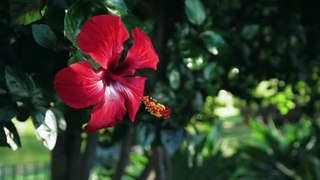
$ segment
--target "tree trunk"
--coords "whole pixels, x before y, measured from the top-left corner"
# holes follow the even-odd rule
[[[84,154],[83,153],[80,169],[81,169],[78,174],[79,174],[79,177],[76,179],[88,180],[89,178],[90,172],[94,164],[96,157],[96,150],[98,143],[98,141],[99,133],[97,132],[93,133],[88,133],[86,148]]]
[[[124,175],[125,168],[128,162],[131,148],[132,144],[133,136],[133,129],[131,128],[129,128],[129,131],[126,137],[123,141],[121,148],[121,150],[118,163],[117,164],[116,172],[112,179],[115,180],[121,180],[123,173]]]
[[[171,164],[167,153],[165,149],[161,146],[157,146],[152,149],[153,151],[153,157],[152,157],[156,173],[156,179],[159,180],[171,180]]]
[[[52,152],[51,159],[51,179],[56,180],[71,180],[76,179],[75,176],[77,172],[77,168],[79,163],[80,152],[81,142],[81,131],[71,130],[66,130],[66,132],[60,133],[58,136],[57,143],[55,147]]]
[[[59,132],[56,145],[52,152],[51,157],[51,180],[77,180],[77,174],[79,173],[79,169],[81,153],[81,146],[82,140],[81,135],[82,131],[83,133],[82,126],[83,119],[87,118],[87,112],[83,111],[68,109],[65,114],[65,118],[67,123],[67,128],[65,131]]]

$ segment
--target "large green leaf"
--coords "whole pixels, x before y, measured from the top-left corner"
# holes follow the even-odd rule
[[[40,114],[39,118],[44,118],[43,122],[40,126],[36,128],[36,132],[37,138],[43,142],[44,146],[48,148],[50,150],[52,150],[55,146],[57,138],[57,119],[55,115],[52,110],[48,109],[47,111],[46,109],[44,116],[43,116],[42,112],[44,111],[40,110]]]
[[[197,25],[201,25],[204,21],[206,17],[206,14],[204,6],[201,0],[185,0],[185,12],[189,21],[193,24]]]
[[[88,6],[92,6],[91,5],[90,3],[79,2],[76,2],[69,8],[65,16],[64,25],[65,29],[65,33],[68,39],[76,46],[77,44],[76,40],[77,38],[78,33],[79,33],[81,28],[83,24],[91,15],[91,11],[88,10]]]
[[[217,55],[222,52],[226,52],[225,51],[227,48],[228,47],[226,42],[223,37],[219,34],[213,31],[205,31],[200,34],[200,37],[204,43],[208,51],[214,55]]]
[[[5,70],[5,76],[6,84],[8,88],[10,93],[16,101],[17,100],[22,100],[29,99],[32,97],[33,93],[34,90],[35,92],[36,87],[33,81],[30,76],[19,71],[14,69],[7,66]]]
[[[181,128],[172,128],[168,129],[165,129],[161,130],[161,141],[169,155],[173,155],[175,151],[179,148],[183,141],[184,137],[184,130]]]
[[[13,19],[13,23],[18,24],[25,25],[29,24],[42,18],[42,17],[45,13],[45,7],[42,5],[44,4],[42,0],[10,0],[10,8],[11,16]]]
[[[42,92],[36,86],[31,76],[7,66],[5,70],[5,76],[6,84],[13,99],[17,101],[28,102],[26,103],[31,103],[34,105],[42,105],[45,103],[43,99]]]
[[[128,9],[124,0],[97,0],[99,1],[94,1],[98,6],[103,8],[104,9],[105,9],[112,14],[117,15],[127,15],[127,11]]]
[[[42,24],[33,24],[32,27],[32,33],[34,38],[37,43],[43,47],[48,48],[52,48],[55,46],[57,39],[56,35],[55,34],[48,25]]]

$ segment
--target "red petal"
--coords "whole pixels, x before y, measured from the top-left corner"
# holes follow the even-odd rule
[[[92,112],[90,121],[89,122],[85,128],[86,131],[91,132],[108,127],[114,126],[114,125],[122,120],[126,112],[126,109],[124,103],[124,99],[120,93],[112,86],[114,85],[111,85],[106,88],[106,92],[104,96],[105,99],[98,103],[94,108]]]
[[[100,70],[94,71],[89,61],[82,61],[81,62],[75,63],[64,69],[63,69],[56,74],[54,82],[54,87],[61,98],[65,103],[72,107],[77,108],[83,108],[95,104],[100,101],[104,93],[104,84],[103,80],[105,76],[104,71]]]
[[[129,34],[124,25],[123,25],[119,16],[109,15],[100,15],[94,17],[90,19],[83,25],[82,29],[79,34],[77,39],[80,49],[85,53],[89,55],[99,63],[104,69],[108,69],[112,67],[117,65],[123,48],[123,43],[129,38]]]
[[[159,58],[155,50],[149,37],[139,28],[135,28],[132,33],[134,42],[133,46],[129,49],[126,60],[121,64],[119,66],[117,75],[133,75],[135,72],[135,70],[149,68],[156,70],[157,68],[157,63],[159,62]]]
[[[129,77],[123,78],[121,81],[121,85],[119,82],[115,87],[122,95],[125,99],[128,110],[129,118],[130,116],[131,121],[134,121],[136,114],[139,109],[141,102],[140,98],[142,97],[144,93],[144,89],[146,78],[137,76],[139,77]]]

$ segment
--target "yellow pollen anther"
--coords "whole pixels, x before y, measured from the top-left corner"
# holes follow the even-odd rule
[[[150,114],[159,118],[162,117],[165,119],[171,118],[170,117],[171,112],[170,108],[166,107],[162,104],[158,102],[153,98],[148,96],[145,96],[141,97],[141,100],[144,104],[146,109]]]

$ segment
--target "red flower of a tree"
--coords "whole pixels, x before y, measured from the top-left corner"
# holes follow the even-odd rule
[[[130,119],[134,121],[137,112],[141,103],[141,98],[143,97],[146,78],[139,76],[133,76],[136,70],[148,68],[156,70],[159,59],[149,38],[139,27],[132,30],[133,44],[128,51],[125,60],[120,63],[119,60],[123,52],[123,43],[129,38],[129,34],[122,22],[120,16],[106,15],[100,15],[89,19],[84,25],[78,36],[77,41],[80,49],[86,54],[91,56],[102,68],[95,70],[89,61],[81,61],[71,65],[57,73],[54,82],[54,87],[63,101],[70,106],[74,108],[82,108],[94,105],[90,120],[85,128],[86,131],[95,131],[103,128],[112,126],[122,120],[127,111]]]

